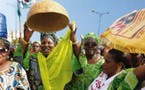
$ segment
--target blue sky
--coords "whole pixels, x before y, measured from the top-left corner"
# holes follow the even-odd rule
[[[95,32],[96,34],[98,33],[99,21],[99,15],[95,13],[91,12],[93,10],[97,12],[109,12],[109,14],[106,14],[102,15],[101,19],[100,28],[100,34],[106,31],[107,28],[118,18],[134,10],[139,10],[145,8],[145,0],[54,0],[57,2],[61,4],[68,12],[70,18],[70,22],[73,20],[77,21],[76,22],[77,28],[78,26],[77,35],[77,36],[80,41],[80,34],[84,35],[88,33],[89,32]],[[0,13],[4,14],[6,16],[7,22],[7,28],[10,30],[15,30],[17,27],[17,31],[19,29],[18,26],[18,18],[16,15],[16,1],[18,0],[0,0]],[[23,9],[22,12],[22,25],[23,25],[27,18],[27,14],[29,10],[30,9]],[[35,32],[31,39],[31,41],[35,41],[39,40],[39,36],[38,38],[39,33],[37,32]],[[59,36],[63,36],[66,31],[68,27],[66,27],[66,28],[62,30],[57,32],[57,33]]]

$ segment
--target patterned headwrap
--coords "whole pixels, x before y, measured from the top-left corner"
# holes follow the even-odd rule
[[[48,33],[44,32],[46,33],[41,33],[41,39],[40,37],[41,42],[44,38],[50,38],[55,44],[56,45],[57,44],[59,40],[58,36],[55,35],[55,33],[52,33],[48,32],[50,33],[46,32]]]
[[[10,42],[5,38],[0,37],[0,44],[6,46],[7,49],[11,48],[10,47]]]
[[[85,35],[84,40],[84,42],[87,38],[91,38],[95,39],[98,44],[100,44],[100,40],[98,36],[93,32],[89,32],[89,33]]]

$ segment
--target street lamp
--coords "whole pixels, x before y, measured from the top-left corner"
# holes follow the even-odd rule
[[[109,14],[109,12],[97,12],[93,10],[92,11],[92,12],[98,14],[99,16],[99,20],[98,33],[98,37],[100,33],[100,31],[101,19],[102,16],[106,14]]]

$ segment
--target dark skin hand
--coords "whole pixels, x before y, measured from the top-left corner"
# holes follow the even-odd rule
[[[24,40],[27,42],[29,42],[30,39],[34,31],[35,30],[29,30],[29,29],[26,24],[25,22],[24,27]],[[25,50],[27,47],[29,45],[22,42],[22,47],[25,52]]]
[[[71,31],[71,38],[70,38],[72,42],[73,43],[77,41],[76,34],[77,29],[76,26],[74,31],[73,26],[72,24],[69,24],[69,27]],[[81,43],[77,42],[79,43],[77,43],[73,45],[74,53],[78,59],[79,57],[79,55],[81,51]]]
[[[24,27],[24,37],[25,41],[29,42],[30,39],[34,31],[35,30],[29,30],[29,29],[26,24],[25,22]]]
[[[71,31],[71,41],[73,42],[77,41],[77,38],[75,36],[77,28],[75,28],[74,32],[73,29],[73,25],[71,24],[69,24],[69,27]]]

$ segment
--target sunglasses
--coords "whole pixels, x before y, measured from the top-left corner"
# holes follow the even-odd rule
[[[90,46],[94,47],[98,45],[97,43],[86,43],[83,45],[89,47]]]
[[[4,53],[8,51],[8,49],[4,48],[0,48],[0,53]]]

